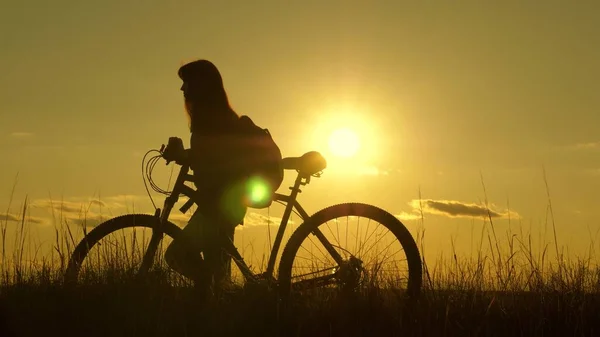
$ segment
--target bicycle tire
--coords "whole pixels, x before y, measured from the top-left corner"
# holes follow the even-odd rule
[[[292,234],[283,250],[279,266],[279,290],[280,294],[283,298],[287,298],[290,294],[292,286],[292,267],[294,259],[301,245],[311,232],[326,222],[336,218],[347,216],[359,216],[368,218],[377,221],[391,231],[397,238],[405,252],[407,259],[409,272],[407,288],[406,291],[409,297],[416,298],[420,293],[422,282],[422,267],[421,258],[416,243],[408,230],[400,220],[388,212],[382,209],[372,205],[360,203],[345,203],[335,205],[322,209],[303,222]]]
[[[68,282],[76,282],[82,263],[91,249],[103,238],[116,231],[128,228],[137,227],[153,228],[153,223],[157,220],[155,216],[148,214],[126,214],[108,220],[93,228],[78,244],[71,255],[69,261],[65,274],[65,280]],[[186,238],[181,235],[182,231],[178,226],[170,222],[166,222],[161,226],[163,233],[175,239]]]

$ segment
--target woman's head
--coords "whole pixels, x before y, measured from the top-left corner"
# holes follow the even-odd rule
[[[220,73],[215,65],[209,61],[205,60],[198,60],[186,64],[181,67],[178,72],[179,77],[183,80],[182,90],[184,95],[185,105],[189,120],[191,131],[218,127],[231,120],[238,117],[230,106]]]

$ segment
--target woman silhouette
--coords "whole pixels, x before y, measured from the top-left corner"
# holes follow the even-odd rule
[[[167,249],[165,258],[170,267],[193,280],[203,289],[209,290],[211,284],[218,290],[229,282],[231,277],[231,258],[221,250],[223,240],[233,240],[235,227],[242,223],[247,209],[243,201],[243,191],[244,163],[235,159],[244,157],[238,155],[242,147],[240,134],[241,130],[238,126],[239,116],[230,106],[220,73],[214,64],[206,60],[199,60],[183,65],[177,73],[183,81],[182,90],[191,134],[190,149],[188,153],[188,161],[193,172],[194,182],[199,193],[198,208],[183,231],[203,254],[189,252],[175,239]]]

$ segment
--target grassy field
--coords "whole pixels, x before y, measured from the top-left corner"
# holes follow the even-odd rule
[[[476,256],[462,257],[454,254],[425,265],[422,297],[416,302],[409,302],[396,292],[369,286],[352,295],[340,296],[333,292],[314,294],[283,309],[273,292],[240,287],[207,302],[198,301],[193,287],[184,279],[166,269],[160,262],[151,274],[141,282],[135,280],[131,271],[137,256],[133,250],[123,256],[108,248],[98,253],[104,267],[88,270],[77,286],[63,284],[62,276],[70,253],[81,236],[60,222],[55,228],[55,238],[50,255],[39,256],[28,229],[27,217],[23,217],[20,223],[2,222],[2,263],[0,279],[0,336],[33,336],[46,335],[69,336],[295,336],[600,336],[600,270],[594,257],[593,242],[587,257],[575,259],[562,258],[560,247],[547,243],[539,253],[532,245],[530,235],[506,233],[509,240],[500,245],[493,234],[482,238],[482,245]],[[414,233],[423,251],[426,247],[422,233]],[[7,229],[10,225],[17,229],[11,236]]]

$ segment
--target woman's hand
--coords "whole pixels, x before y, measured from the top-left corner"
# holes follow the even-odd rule
[[[162,153],[163,158],[165,159],[168,165],[172,161],[174,161],[180,165],[184,165],[188,163],[189,154],[189,149],[184,149],[182,139],[175,137],[170,137],[168,143],[166,147]]]

